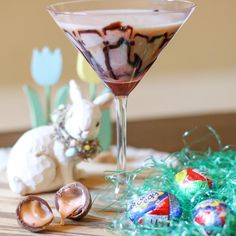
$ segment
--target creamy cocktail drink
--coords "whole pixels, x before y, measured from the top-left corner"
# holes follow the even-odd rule
[[[185,18],[185,13],[158,11],[159,10],[122,10],[111,10],[79,12],[74,14],[74,18],[73,23],[65,21],[67,16],[62,15],[57,18],[58,25],[63,29],[67,36],[74,45],[85,57],[89,63],[98,74],[103,81],[108,85],[116,96],[127,96],[139,82],[156,59],[159,54],[168,43],[182,24]],[[157,16],[157,11],[160,13]]]
[[[128,95],[134,89],[157,58],[160,53],[191,14],[195,7],[194,3],[187,0],[120,0],[116,1],[110,0],[77,0],[77,1],[58,3],[52,5],[48,7],[49,12],[59,26],[65,33],[67,37],[72,43],[84,56],[88,62],[99,76],[112,91],[115,96],[117,123],[117,168],[118,172],[112,181],[116,181],[114,194],[118,196],[126,182],[126,108]]]

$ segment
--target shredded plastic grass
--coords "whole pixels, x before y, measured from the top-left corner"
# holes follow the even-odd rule
[[[236,152],[233,146],[223,146],[218,135],[212,127],[201,127],[185,132],[183,136],[184,147],[181,151],[171,154],[163,161],[159,161],[154,157],[149,157],[140,168],[133,171],[128,171],[124,173],[127,179],[127,188],[117,200],[116,205],[128,209],[128,206],[132,200],[153,190],[159,190],[168,192],[175,195],[180,202],[183,213],[179,220],[170,220],[163,225],[159,226],[155,225],[151,226],[135,224],[129,219],[129,215],[127,210],[122,213],[118,213],[116,219],[109,225],[109,229],[117,232],[121,235],[139,235],[143,236],[160,235],[173,235],[177,236],[198,235],[206,235],[205,230],[201,227],[194,224],[192,215],[194,207],[200,202],[207,199],[217,199],[225,202],[232,211],[227,217],[226,222],[223,228],[212,227],[208,229],[212,232],[211,235],[228,235],[236,235],[236,219],[235,215],[236,209]],[[207,172],[212,179],[213,183],[212,189],[205,191],[199,191],[190,199],[186,197],[176,184],[174,178],[175,174],[187,167],[195,168]],[[107,177],[115,186],[117,183],[117,175],[122,174],[117,172],[112,172]]]

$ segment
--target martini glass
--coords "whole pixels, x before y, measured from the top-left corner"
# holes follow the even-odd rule
[[[117,183],[114,194],[118,194],[125,185],[125,177],[126,161],[126,113],[127,99],[129,94],[144,77],[145,74],[155,61],[160,53],[170,41],[178,30],[186,21],[195,8],[195,4],[189,1],[181,0],[120,0],[116,1],[108,0],[81,0],[71,2],[57,3],[49,6],[48,10],[51,15],[60,28],[62,29],[69,40],[84,56],[103,82],[110,88],[115,97],[117,120],[117,174]]]

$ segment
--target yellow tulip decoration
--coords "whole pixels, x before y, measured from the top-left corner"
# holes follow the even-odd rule
[[[91,101],[92,99],[93,101],[96,96],[97,90],[97,85],[102,82],[101,81],[95,71],[94,71],[81,53],[78,53],[77,60],[77,74],[79,78],[83,81],[88,83],[89,85],[89,89]]]
[[[90,99],[93,100],[96,98],[97,94],[97,87],[101,82],[101,80],[96,73],[91,67],[84,57],[81,53],[78,53],[77,60],[77,64],[76,69],[78,77],[83,81],[89,84],[89,87]],[[101,146],[104,151],[109,149],[111,145],[112,133],[112,125],[110,113],[110,109],[107,110],[103,112],[100,127],[98,138]],[[103,93],[105,93],[109,91],[110,90],[106,87],[105,86]]]
[[[95,71],[94,71],[81,53],[78,53],[77,64],[77,74],[78,74],[80,79],[86,82],[93,84],[99,84],[101,81]]]

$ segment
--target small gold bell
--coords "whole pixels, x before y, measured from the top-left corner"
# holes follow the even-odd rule
[[[89,151],[91,149],[90,145],[86,144],[85,146],[84,144],[84,149],[85,151]]]

